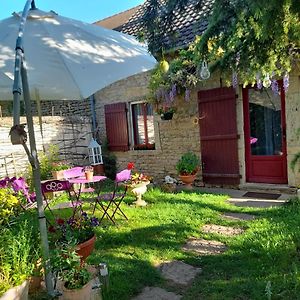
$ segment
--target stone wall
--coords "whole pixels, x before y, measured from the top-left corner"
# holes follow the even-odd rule
[[[75,164],[82,164],[86,162],[87,148],[91,138],[91,127],[90,118],[78,117],[74,116],[74,117],[65,118],[61,117],[42,117],[42,128],[43,136],[42,136],[38,118],[34,117],[34,126],[37,148],[40,151],[45,150],[46,152],[50,145],[58,145],[61,159],[63,159]],[[0,118],[0,178],[7,176],[19,176],[25,172],[28,165],[28,160],[25,151],[21,145],[12,145],[9,137],[9,133],[12,123],[12,117],[6,117],[4,118]],[[21,117],[21,123],[26,123],[25,117]]]
[[[300,186],[300,172],[298,171],[300,168],[300,163],[299,161],[294,173],[291,169],[290,164],[296,153],[300,152],[300,134],[296,134],[300,127],[300,68],[296,66],[290,77],[290,85],[288,91],[286,95],[286,118],[287,128],[286,132],[287,136],[287,149],[288,171],[288,179],[289,185],[294,186]]]
[[[190,100],[186,101],[181,97],[177,97],[175,104],[177,111],[174,115],[172,120],[161,120],[160,116],[155,114],[154,118],[155,122],[155,150],[132,150],[125,152],[115,152],[119,169],[125,168],[130,161],[135,162],[136,169],[153,176],[155,180],[160,181],[167,175],[177,177],[175,166],[182,154],[188,151],[192,151],[198,155],[201,160],[200,149],[200,139],[198,119],[199,117],[197,99],[197,92],[195,90],[191,92]],[[105,140],[106,135],[105,128],[104,105],[120,102],[129,102],[141,100],[146,100],[148,82],[150,72],[145,72],[115,83],[103,89],[96,94],[96,107],[97,119],[101,134],[101,139]],[[214,88],[220,86],[220,82],[217,76],[205,82],[205,88]],[[198,175],[198,180],[202,181],[201,170]],[[198,88],[204,88],[202,83]]]
[[[84,100],[80,101],[76,100],[55,100],[51,101],[41,101],[41,116],[59,116],[64,117],[77,115],[75,116],[91,117],[91,112],[89,100]],[[0,101],[0,118],[5,117],[11,117],[13,113],[13,106],[12,101]],[[38,116],[37,106],[35,101],[32,101],[32,111],[33,115]],[[25,115],[24,104],[21,100],[21,115]]]

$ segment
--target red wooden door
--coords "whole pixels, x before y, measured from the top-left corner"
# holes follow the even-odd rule
[[[287,183],[287,165],[286,142],[285,102],[285,97],[283,88],[281,82],[279,85],[280,90],[280,94],[276,95],[271,91],[266,89],[260,90],[253,88],[247,88],[243,89],[244,119],[245,146],[246,168],[246,182],[271,183],[276,184]]]
[[[232,88],[218,88],[216,89],[206,90],[198,92],[198,101],[200,125],[201,152],[202,160],[203,180],[205,183],[216,184],[225,184],[234,185],[239,184],[240,180],[238,157],[238,147],[237,142],[238,136],[237,132],[236,111],[236,103],[235,90]]]

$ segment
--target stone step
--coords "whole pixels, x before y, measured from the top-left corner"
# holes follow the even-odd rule
[[[297,187],[293,187],[283,184],[275,184],[257,183],[245,183],[238,186],[240,190],[256,192],[275,193],[281,194],[282,193],[292,195],[296,195],[297,191]]]

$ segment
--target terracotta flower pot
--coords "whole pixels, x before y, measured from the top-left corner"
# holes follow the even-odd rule
[[[64,179],[64,170],[60,170],[58,171],[52,171],[52,174],[53,178],[59,180]]]
[[[196,174],[192,175],[179,175],[180,180],[189,188],[192,188],[192,185],[195,180],[196,176]]]
[[[86,241],[77,245],[77,249],[76,252],[81,258],[81,262],[83,263],[86,259],[92,252],[94,248],[95,244],[96,236],[94,235],[93,237]]]
[[[93,282],[92,280],[82,287],[83,288],[77,289],[71,289],[73,290],[67,289],[64,285],[62,289],[63,295],[58,299],[62,300],[82,300],[87,299],[85,300],[91,299],[92,289],[92,282]]]
[[[86,179],[88,180],[92,180],[93,178],[93,171],[86,171],[85,174]]]

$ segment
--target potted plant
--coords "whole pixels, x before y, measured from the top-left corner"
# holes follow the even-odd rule
[[[81,260],[76,250],[76,246],[71,243],[65,243],[67,244],[62,244],[53,251],[51,258],[51,262],[53,270],[53,273],[57,275],[58,279],[60,280],[59,285],[63,295],[59,298],[62,300],[75,300],[90,299],[92,291],[92,277],[91,273],[87,270],[86,266]]]
[[[134,202],[136,206],[146,206],[147,202],[142,199],[142,195],[147,191],[147,185],[150,183],[151,179],[150,177],[144,174],[136,172],[134,172],[131,176],[130,181],[129,179],[126,183],[128,188],[136,198],[136,201]],[[134,164],[135,163],[131,162],[127,164],[127,169],[131,170],[134,168]]]
[[[66,170],[70,168],[70,166],[67,162],[63,161],[57,161],[52,163],[52,175],[54,179],[56,179],[61,180],[59,179],[64,179],[64,170]]]
[[[94,217],[89,217],[86,212],[82,212],[81,215],[76,215],[66,219],[59,218],[55,220],[55,225],[50,225],[48,229],[49,233],[49,238],[52,248],[54,248],[62,244],[75,243],[76,245],[76,252],[81,258],[82,263],[90,255],[94,248],[96,238],[95,233],[95,227],[99,226],[99,222],[98,218]]]
[[[195,154],[191,152],[186,152],[186,153],[182,155],[180,159],[177,163],[176,165],[176,169],[179,175],[180,180],[189,187],[192,185],[195,179],[197,173],[199,169],[199,165],[200,163],[199,159],[196,154]]]
[[[162,120],[171,120],[173,117],[173,115],[176,111],[174,107],[163,105],[164,106],[158,109],[158,113],[161,117]]]

